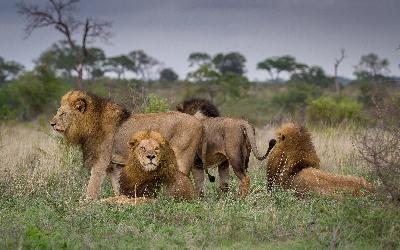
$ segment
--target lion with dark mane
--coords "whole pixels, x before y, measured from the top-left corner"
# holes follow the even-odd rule
[[[171,148],[175,152],[178,169],[186,175],[190,173],[196,153],[202,140],[203,128],[199,120],[189,115],[176,112],[142,114],[132,115],[119,105],[103,98],[78,90],[73,90],[64,95],[61,100],[61,105],[56,114],[50,122],[54,130],[63,134],[67,141],[80,146],[83,153],[84,165],[91,169],[91,174],[86,193],[86,199],[97,199],[101,186],[106,175],[110,173],[114,193],[119,196],[119,178],[121,166],[125,166],[129,152],[127,143],[132,133],[140,131],[151,130],[160,133],[163,138],[168,141]]]
[[[277,142],[268,157],[267,164],[267,173],[268,187],[279,186],[290,189],[293,189],[296,193],[301,194],[312,192],[324,195],[328,195],[338,191],[346,191],[357,195],[361,189],[368,189],[372,186],[362,177],[337,175],[320,170],[320,161],[316,153],[310,134],[305,127],[296,125],[292,123],[288,123],[281,126],[276,132]]]
[[[235,174],[240,181],[239,192],[242,197],[247,195],[250,184],[250,178],[246,174],[251,151],[258,160],[265,159],[273,145],[271,143],[267,152],[263,155],[260,154],[256,144],[254,127],[248,122],[244,120],[225,117],[214,117],[219,115],[218,109],[209,101],[204,99],[192,99],[186,101],[182,104],[177,106],[177,110],[193,115],[201,120],[204,127],[204,138],[202,147],[199,154],[201,159],[197,160],[194,168],[203,168],[212,182],[215,178],[208,173],[208,167],[214,165],[218,165],[218,169],[220,180],[220,190],[227,192],[229,185],[229,165],[231,165]],[[204,175],[193,176],[199,185],[196,187],[203,187]],[[198,190],[199,194],[204,190]]]

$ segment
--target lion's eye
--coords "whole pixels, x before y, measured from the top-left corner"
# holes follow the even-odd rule
[[[141,146],[140,149],[144,151],[145,149],[145,147]]]
[[[157,151],[160,149],[157,147],[154,149]]]

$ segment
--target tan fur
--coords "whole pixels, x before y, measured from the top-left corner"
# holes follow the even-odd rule
[[[108,169],[111,174],[114,191],[115,195],[119,195],[119,188],[116,179],[119,175],[120,168],[116,165],[124,165],[128,157],[128,149],[127,142],[131,134],[138,131],[147,130],[153,130],[159,132],[170,144],[176,155],[178,167],[181,172],[188,174],[193,164],[194,158],[201,141],[203,131],[201,122],[192,116],[176,112],[172,112],[153,114],[145,114],[131,115],[119,105],[100,97],[95,96],[79,90],[73,90],[64,95],[61,101],[61,105],[56,114],[52,119],[51,124],[55,130],[63,134],[68,141],[72,143],[80,146],[83,152],[84,164],[91,169],[91,176],[87,187],[86,196],[87,199],[97,199],[102,184]]]
[[[310,133],[302,126],[297,126],[292,123],[287,123],[278,128],[275,134],[277,142],[270,153],[267,162],[268,174],[267,172],[268,184],[270,187],[274,185],[284,185],[291,175],[292,175],[304,168],[308,167],[319,168],[319,164],[320,162],[313,145]]]
[[[206,118],[202,120],[204,128],[206,140],[203,143],[201,156],[207,172],[207,166],[210,166],[228,161],[233,168],[234,172],[241,182],[239,193],[243,196],[247,195],[250,183],[250,179],[246,178],[246,169],[247,171],[250,152],[252,151],[256,158],[260,160],[264,159],[268,155],[268,151],[264,156],[260,155],[257,148],[255,138],[255,132],[253,126],[244,120],[224,117],[218,117],[214,118]],[[229,174],[229,171],[223,172],[219,168],[220,178],[220,186],[222,190],[227,187],[229,183],[224,183],[230,178],[224,178],[223,174]]]
[[[362,177],[337,175],[330,173],[314,168],[310,167],[302,170],[295,175],[291,177],[289,182],[290,184],[289,188],[294,190],[300,194],[304,194],[310,192],[316,193],[322,195],[329,195],[337,191],[343,191],[352,193],[354,195],[360,194],[360,189],[370,189],[371,185]]]
[[[156,197],[161,188],[164,187],[167,196],[179,199],[191,200],[193,197],[193,187],[189,178],[178,170],[175,156],[173,151],[159,133],[151,131],[142,131],[133,135],[129,142],[130,151],[128,161],[122,171],[120,179],[121,187],[121,193],[129,197]],[[148,158],[147,157],[151,158],[150,162],[155,162],[155,169],[148,170],[146,166]]]
[[[356,195],[361,188],[368,188],[371,186],[361,177],[336,175],[320,170],[319,167],[320,161],[313,145],[310,133],[302,126],[295,125],[291,122],[283,125],[276,131],[277,142],[275,146],[268,157],[267,164],[267,173],[268,185],[270,188],[275,185],[281,186],[285,188],[294,189],[297,193],[302,194],[309,192],[314,192],[323,195],[327,195],[337,191],[349,191]]]

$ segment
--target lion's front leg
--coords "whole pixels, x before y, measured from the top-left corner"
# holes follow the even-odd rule
[[[86,200],[95,200],[98,198],[99,192],[100,194],[102,184],[107,174],[107,169],[109,162],[110,161],[105,161],[104,159],[102,160],[98,160],[94,165],[91,170],[91,175],[88,184],[86,192]]]

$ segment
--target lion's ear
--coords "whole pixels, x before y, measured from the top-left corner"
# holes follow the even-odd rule
[[[183,112],[183,104],[178,104],[176,107],[177,111]]]
[[[84,112],[85,112],[87,106],[87,102],[84,98],[80,98],[78,99],[74,102],[73,107],[77,110],[83,113]]]

